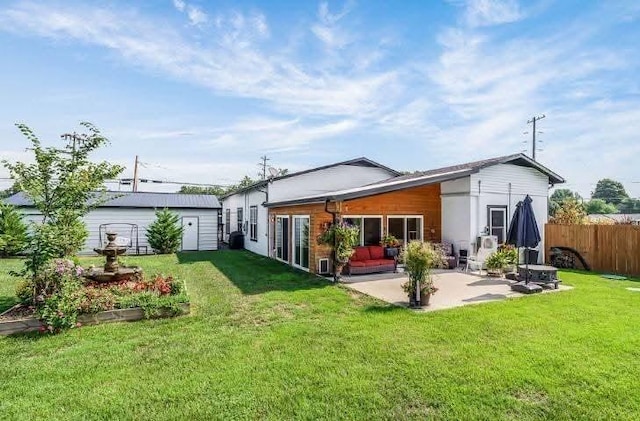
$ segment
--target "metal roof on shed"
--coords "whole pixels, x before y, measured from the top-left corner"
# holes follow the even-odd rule
[[[98,207],[102,208],[171,208],[194,209],[219,209],[221,206],[216,196],[212,195],[196,194],[166,193],[140,192],[111,192],[105,192],[107,201]],[[19,207],[32,207],[32,202],[22,193],[20,192],[4,200],[7,203]]]

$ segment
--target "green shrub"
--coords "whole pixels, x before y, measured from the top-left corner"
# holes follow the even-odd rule
[[[502,270],[507,264],[507,259],[505,253],[500,251],[496,251],[488,256],[485,261],[485,266],[486,264],[487,269],[496,270]]]
[[[160,211],[156,211],[156,220],[148,226],[146,236],[149,244],[156,253],[163,254],[168,254],[173,253],[179,250],[181,244],[183,229],[179,222],[179,215],[166,209]]]
[[[0,257],[14,256],[24,251],[28,243],[27,225],[23,222],[21,214],[12,206],[0,202]]]
[[[332,224],[319,236],[317,240],[318,244],[326,245],[330,247],[334,250],[336,262],[343,263],[347,262],[354,252],[354,249],[359,242],[359,238],[360,229],[356,226],[341,221],[340,223]]]
[[[442,266],[444,261],[444,256],[440,249],[433,247],[429,242],[411,241],[405,248],[402,254],[405,266],[405,271],[409,276],[409,281],[403,285],[405,292],[413,294],[418,287],[422,290],[428,289],[432,294],[435,290],[431,276],[431,270]]]

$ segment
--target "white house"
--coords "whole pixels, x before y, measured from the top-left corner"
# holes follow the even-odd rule
[[[264,204],[268,202],[286,200],[307,195],[311,193],[320,194],[339,189],[354,187],[398,176],[398,172],[366,158],[357,158],[350,160],[327,165],[272,178],[268,180],[263,180],[233,193],[222,197],[222,213],[224,228],[224,240],[226,241],[230,233],[236,231],[242,231],[245,235],[245,249],[269,257],[272,244],[273,229],[270,230],[268,211]]]
[[[107,192],[107,201],[87,214],[83,219],[86,224],[89,234],[81,253],[86,254],[93,254],[93,248],[99,247],[106,241],[105,232],[109,230],[117,232],[119,237],[127,240],[129,254],[139,254],[153,253],[146,239],[146,229],[156,219],[155,211],[166,208],[180,215],[180,222],[184,228],[181,247],[182,251],[217,250],[219,239],[218,224],[221,208],[219,201],[215,196],[171,193],[129,192]],[[42,217],[23,193],[17,193],[4,201],[19,208],[27,221],[39,222]]]
[[[320,261],[328,258],[327,250],[316,246],[315,238],[332,219],[331,211],[361,227],[361,245],[378,245],[383,235],[390,233],[404,242],[416,239],[452,243],[457,253],[462,248],[472,253],[476,250],[478,236],[487,233],[496,235],[500,242],[504,241],[516,204],[528,195],[532,197],[534,210],[541,236],[548,217],[548,188],[564,181],[562,177],[523,154],[515,154],[404,175],[363,158],[264,181],[223,198],[223,211],[229,228],[227,232],[243,230],[251,241],[245,241],[246,248],[260,254],[276,258],[305,270],[318,271],[322,265]],[[544,259],[544,251],[541,246],[539,260]]]

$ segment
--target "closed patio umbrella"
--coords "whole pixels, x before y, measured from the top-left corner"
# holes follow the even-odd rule
[[[533,209],[531,204],[533,200],[528,194],[524,200],[516,205],[516,210],[512,219],[507,236],[507,243],[514,245],[518,248],[523,247],[527,249],[536,247],[541,242],[541,237]],[[529,283],[528,264],[528,259],[525,259],[526,269],[526,275],[525,284]]]

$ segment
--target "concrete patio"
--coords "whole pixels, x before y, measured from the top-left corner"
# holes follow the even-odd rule
[[[526,295],[510,290],[511,281],[501,278],[486,277],[457,270],[439,270],[433,272],[435,286],[440,289],[431,297],[429,306],[423,307],[421,311],[432,311],[491,301],[496,301],[511,298],[522,297]],[[408,297],[400,286],[408,279],[405,273],[386,273],[346,277],[342,280],[346,287],[396,305],[409,306]],[[544,289],[542,294],[573,289],[571,287],[560,284],[559,289]]]

